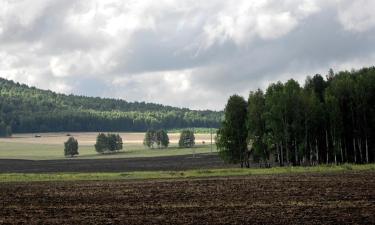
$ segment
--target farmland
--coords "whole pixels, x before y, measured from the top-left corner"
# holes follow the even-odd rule
[[[196,148],[192,149],[179,149],[177,146],[179,135],[179,133],[173,133],[169,134],[170,141],[171,143],[169,149],[146,149],[142,144],[144,136],[144,133],[120,133],[120,134],[124,141],[124,151],[114,154],[97,154],[94,148],[97,132],[83,132],[79,133],[68,133],[79,141],[79,156],[74,158],[86,159],[119,158],[146,157],[168,156],[179,155],[187,155],[195,153],[207,153],[211,152],[210,141],[210,134],[196,134]],[[54,160],[65,159],[63,152],[63,144],[67,139],[67,133],[44,133],[36,135],[41,137],[35,137],[36,134],[15,134],[10,138],[0,138],[0,159],[16,159],[39,160]],[[216,151],[216,147],[214,144],[212,151]]]
[[[240,177],[229,177],[205,179],[114,181],[86,181],[11,183],[0,184],[0,197],[2,201],[0,208],[0,223],[9,224],[120,224],[302,224],[375,224],[375,183],[373,171],[355,172],[356,171],[342,173],[329,173],[266,175],[259,175]]]

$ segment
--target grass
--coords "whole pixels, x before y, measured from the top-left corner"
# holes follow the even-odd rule
[[[207,144],[203,145],[198,145],[193,149],[181,149],[172,144],[168,149],[150,149],[146,148],[141,144],[124,144],[124,150],[120,152],[112,154],[97,154],[94,148],[94,146],[84,145],[79,146],[79,151],[80,155],[74,158],[87,159],[116,158],[146,157],[169,156],[193,154],[194,150],[196,154],[203,153],[207,153],[211,152],[210,145]],[[40,160],[48,160],[65,159],[63,152],[63,145],[49,144],[20,143],[14,142],[0,142],[0,159],[17,159]],[[217,151],[215,145],[213,145],[213,151]]]
[[[149,179],[177,179],[196,178],[219,177],[238,176],[261,175],[291,174],[304,173],[328,173],[354,171],[375,171],[375,164],[358,165],[348,164],[342,165],[324,165],[312,167],[285,167],[263,168],[256,168],[245,169],[237,168],[217,169],[197,170],[175,171],[148,171],[130,172],[102,173],[0,173],[0,182],[23,182],[46,181],[72,181],[95,180],[126,180]]]

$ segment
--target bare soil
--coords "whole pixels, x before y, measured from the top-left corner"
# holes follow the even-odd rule
[[[277,175],[270,175],[227,178],[155,181],[96,181],[74,182],[0,183],[0,224],[375,224],[375,172],[351,172],[349,173]]]
[[[171,170],[201,169],[233,167],[237,165],[229,165],[224,163],[217,154],[196,154],[194,158],[190,155],[159,157],[124,158],[112,159],[79,159],[49,160],[24,160],[0,159],[0,172],[5,173],[11,173],[15,172],[26,173],[65,172],[116,172],[139,171]]]

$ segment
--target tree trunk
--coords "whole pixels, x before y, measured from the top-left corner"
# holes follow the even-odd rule
[[[341,163],[345,162],[344,161],[343,156],[343,152],[341,140],[339,141],[339,145],[341,156]]]
[[[281,141],[280,147],[281,155],[280,153],[281,157],[281,166],[284,166],[283,150],[283,145]]]
[[[295,149],[294,147],[295,161],[295,165],[298,165],[298,153],[297,142],[296,140],[294,141],[295,143],[294,142],[295,146],[294,145]]]
[[[328,165],[329,161],[329,150],[328,137],[328,133],[326,129],[326,162]]]
[[[360,163],[364,162],[363,161],[362,156],[362,143],[361,139],[358,139],[357,141],[359,153],[360,153]]]
[[[312,163],[312,153],[313,155],[312,150],[311,142],[309,142],[310,154],[310,166]]]
[[[315,143],[316,157],[317,164],[319,164],[319,154],[318,145],[318,141],[316,137],[315,139]]]
[[[353,144],[354,158],[354,162],[357,163],[356,152],[356,145],[355,138],[353,138]]]
[[[347,146],[346,140],[344,138],[344,143],[345,157],[346,160],[345,160],[348,164],[348,159]]]
[[[287,142],[285,145],[286,151],[286,161],[288,167],[289,165],[289,150],[287,146]]]
[[[280,156],[279,147],[277,143],[276,145],[277,159],[279,163],[280,167],[281,165]]]
[[[368,148],[368,144],[367,135],[365,139],[366,151],[366,163],[369,163],[369,159]]]

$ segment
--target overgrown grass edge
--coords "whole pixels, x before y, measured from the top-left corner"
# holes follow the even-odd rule
[[[349,164],[345,164],[341,165],[322,165],[311,167],[284,167],[262,168],[235,168],[213,169],[203,169],[179,171],[146,171],[124,172],[109,172],[87,173],[76,173],[72,172],[58,173],[0,173],[0,183],[15,182],[25,182],[48,181],[67,181],[108,180],[117,180],[160,179],[176,179],[197,178],[220,177],[240,176],[259,175],[287,174],[302,173],[326,173],[352,171],[375,171],[375,164],[365,164],[361,165]]]

